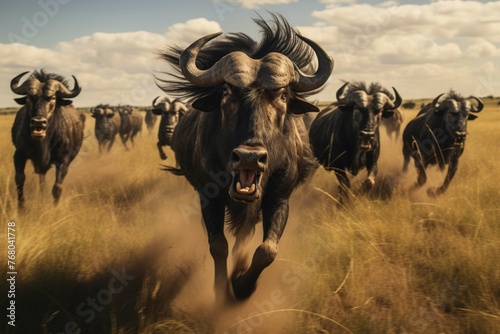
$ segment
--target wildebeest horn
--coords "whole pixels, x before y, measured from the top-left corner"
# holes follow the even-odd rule
[[[91,107],[90,109],[90,113],[93,114],[94,114],[94,107]]]
[[[437,109],[439,100],[442,95],[444,95],[444,93],[443,93],[439,95],[433,100],[432,105],[433,107]]]
[[[26,74],[30,72],[28,71],[26,71],[18,75],[11,80],[11,84],[10,84],[12,92],[19,95],[25,95],[27,94],[26,89],[27,81],[26,81],[20,86],[19,87],[19,82],[22,77]]]
[[[208,70],[200,70],[196,65],[196,59],[199,52],[206,43],[222,34],[222,32],[215,33],[205,36],[199,39],[193,43],[181,53],[179,60],[179,64],[182,72],[188,81],[195,85],[202,87],[211,87],[223,83],[223,71],[219,68],[214,68],[215,66]]]
[[[159,100],[157,99],[161,97],[159,96],[158,96],[152,101],[152,105],[155,109],[156,108],[156,104],[155,106],[157,100]]]
[[[336,95],[337,100],[339,103],[339,105],[344,105],[348,102],[344,99],[346,98],[343,96],[345,88],[349,85],[349,82],[347,82],[337,90]]]
[[[299,80],[296,82],[291,84],[292,89],[298,92],[305,92],[313,90],[319,88],[324,85],[330,76],[334,66],[334,62],[332,57],[323,49],[317,44],[311,40],[301,35],[297,35],[298,39],[299,38],[311,47],[314,51],[317,57],[318,61],[318,67],[315,73],[311,76],[307,75],[300,71],[296,65],[295,68],[299,76]]]
[[[402,101],[402,99],[397,90],[393,87],[392,87],[395,93],[395,99],[396,100],[392,101],[388,99],[387,102],[384,107],[385,110],[392,110],[396,109],[401,105]]]
[[[72,76],[75,82],[73,90],[71,90],[71,91],[67,88],[61,83],[59,85],[58,90],[60,94],[58,95],[62,98],[73,98],[79,95],[81,91],[81,87],[79,85],[77,80],[75,76]]]
[[[472,99],[475,99],[478,103],[477,107],[473,105],[470,111],[473,112],[478,113],[483,110],[484,105],[482,101],[478,98],[474,96],[469,97]]]

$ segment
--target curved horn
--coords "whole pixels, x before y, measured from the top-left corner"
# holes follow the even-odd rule
[[[477,107],[475,106],[471,106],[471,110],[470,111],[475,113],[479,113],[483,109],[484,105],[482,101],[478,98],[474,96],[469,97],[472,99],[475,99],[478,103]]]
[[[292,89],[298,92],[305,92],[314,90],[319,88],[324,85],[330,76],[333,70],[334,65],[334,61],[332,57],[322,48],[317,44],[311,40],[303,36],[297,34],[296,36],[306,43],[313,49],[317,57],[318,61],[318,67],[316,71],[313,75],[309,75],[305,74],[296,66],[295,66],[297,74],[299,75],[299,80],[296,82],[291,84]]]
[[[389,98],[388,100],[384,106],[384,109],[387,110],[394,110],[398,108],[401,104],[402,103],[402,99],[400,95],[397,90],[393,87],[392,87],[395,93],[395,100],[393,101],[392,102]]]
[[[92,114],[94,114],[94,107],[91,107],[89,112]]]
[[[207,70],[200,70],[196,65],[196,59],[200,50],[206,43],[222,34],[222,32],[215,33],[205,36],[199,39],[193,43],[181,53],[179,60],[179,64],[182,72],[187,80],[193,84],[202,87],[213,87],[223,82],[223,71],[214,70],[215,65],[211,68]]]
[[[81,91],[81,87],[79,85],[77,80],[75,76],[72,76],[75,82],[73,90],[71,90],[71,91],[67,88],[61,83],[59,85],[59,89],[60,95],[58,95],[62,98],[73,98],[79,95]]]
[[[440,97],[444,95],[444,93],[443,93],[439,95],[432,101],[432,106],[436,109],[438,108],[438,104]]]
[[[347,103],[347,101],[343,95],[344,93],[344,91],[349,84],[349,82],[346,82],[344,85],[337,90],[336,95],[337,100],[339,103],[339,105],[343,105]]]
[[[30,72],[28,71],[26,71],[22,73],[13,78],[10,85],[12,92],[19,95],[25,95],[27,94],[26,89],[26,81],[20,86],[19,87],[19,82],[22,77],[26,74]]]
[[[152,106],[155,108],[157,108],[155,104],[156,104],[156,102],[160,96],[157,96],[152,102]]]

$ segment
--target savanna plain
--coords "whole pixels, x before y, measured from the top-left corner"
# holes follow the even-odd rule
[[[428,198],[425,189],[440,184],[445,175],[438,170],[430,168],[427,185],[419,191],[409,191],[417,176],[414,168],[403,175],[400,139],[389,138],[381,127],[382,144],[378,184],[368,195],[358,193],[365,172],[353,178],[353,200],[342,208],[337,202],[337,179],[319,167],[314,175],[292,195],[289,220],[275,262],[262,273],[255,293],[247,301],[216,304],[213,289],[213,264],[201,218],[197,195],[185,179],[162,171],[162,164],[175,165],[174,153],[167,148],[168,161],[160,161],[156,147],[156,128],[150,135],[144,127],[133,148],[127,151],[117,139],[110,153],[100,155],[93,132],[94,122],[87,109],[78,109],[87,116],[84,145],[67,174],[60,204],[54,208],[50,192],[54,178],[54,168],[47,175],[47,188],[41,191],[30,162],[26,169],[26,213],[17,212],[12,156],[14,151],[10,135],[14,114],[0,115],[0,262],[7,264],[7,222],[16,222],[16,328],[6,324],[8,283],[4,278],[0,283],[2,313],[0,333],[141,333],[434,333],[500,333],[500,163],[498,157],[500,138],[500,107],[497,99],[484,99],[485,107],[477,120],[469,123],[465,151],[460,160],[458,171],[447,192],[437,198]],[[262,237],[260,223],[247,249],[249,259]],[[405,124],[416,114],[415,110],[405,110]]]

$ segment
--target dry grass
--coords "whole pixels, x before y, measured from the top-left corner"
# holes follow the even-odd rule
[[[64,184],[61,204],[54,209],[49,195],[54,171],[49,172],[46,192],[40,193],[36,176],[28,165],[26,188],[28,212],[19,216],[15,209],[14,178],[10,132],[13,115],[0,116],[0,146],[3,153],[0,163],[0,207],[3,223],[13,219],[17,225],[17,333],[60,333],[74,321],[84,333],[452,333],[500,333],[500,207],[499,164],[494,153],[499,140],[500,110],[493,100],[469,127],[470,133],[458,172],[447,193],[435,200],[427,198],[424,191],[408,194],[407,187],[416,180],[415,170],[404,176],[399,173],[402,163],[400,147],[384,138],[380,169],[385,185],[377,188],[370,196],[357,196],[347,208],[339,209],[335,201],[337,182],[334,176],[320,169],[309,182],[293,195],[289,223],[282,240],[278,259],[262,275],[256,293],[246,302],[214,307],[212,290],[213,268],[193,189],[184,180],[161,172],[154,137],[143,131],[134,150],[127,152],[119,142],[108,155],[99,156],[92,132],[93,119],[87,118],[88,135],[81,153],[72,166]],[[119,292],[112,293],[108,302],[111,281],[124,272],[130,278]],[[6,228],[2,228],[0,260],[6,262]],[[428,186],[441,182],[443,174],[432,171]],[[249,247],[250,255],[262,235],[258,232]],[[89,298],[98,302],[91,320]],[[354,193],[362,178],[361,174],[353,182]],[[7,325],[2,325],[1,332],[14,333]],[[407,122],[416,111],[406,114]],[[3,281],[0,291],[7,291]]]

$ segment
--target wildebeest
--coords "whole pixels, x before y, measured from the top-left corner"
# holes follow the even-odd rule
[[[127,142],[129,139],[134,146],[134,139],[137,133],[141,132],[143,120],[142,116],[138,110],[133,108],[130,106],[119,106],[115,107],[118,111],[120,115],[121,119],[121,124],[119,132],[120,137],[124,146],[128,150]]]
[[[262,28],[262,40],[259,44],[244,34],[233,34],[214,40],[221,32],[198,39],[185,50],[173,47],[161,55],[179,72],[170,80],[163,80],[163,90],[170,94],[189,98],[193,109],[180,119],[173,136],[171,145],[181,169],[167,168],[172,172],[184,175],[199,193],[203,220],[208,233],[209,248],[215,264],[215,289],[220,292],[228,286],[227,265],[228,245],[224,232],[224,223],[228,222],[236,238],[233,254],[237,254],[254,229],[256,223],[263,220],[263,243],[256,249],[249,267],[236,266],[231,277],[232,292],[237,300],[248,298],[255,289],[257,280],[263,270],[273,262],[277,254],[279,241],[287,222],[290,194],[316,167],[302,119],[299,115],[306,112],[319,111],[317,107],[307,102],[305,96],[318,92],[326,82],[333,69],[333,60],[319,45],[295,32],[283,17],[274,15],[273,27],[261,18],[254,21]],[[314,74],[309,68],[315,54],[319,60]]]
[[[14,100],[24,106],[17,112],[12,129],[12,139],[15,146],[14,160],[15,172],[15,181],[17,189],[18,207],[22,210],[25,201],[23,189],[25,180],[24,170],[27,160],[32,160],[34,167],[35,173],[39,175],[40,187],[44,189],[45,175],[53,163],[56,168],[56,177],[52,192],[55,205],[59,202],[62,191],[62,183],[67,174],[69,165],[77,155],[82,145],[84,132],[84,119],[78,113],[69,99],[78,96],[82,90],[74,76],[74,88],[70,90],[67,82],[62,76],[42,71],[34,71],[29,78],[20,86],[19,81],[27,72],[23,72],[12,79],[10,86],[13,93],[24,96]]]
[[[448,170],[443,184],[437,188],[430,188],[427,192],[429,196],[436,196],[446,191],[457,170],[459,157],[463,154],[467,130],[467,121],[477,119],[476,115],[470,114],[480,112],[484,106],[481,100],[476,97],[464,98],[452,90],[439,102],[444,93],[436,97],[432,103],[425,106],[406,126],[403,133],[403,148],[404,162],[403,171],[407,172],[410,157],[413,157],[418,175],[414,188],[421,187],[426,181],[426,167],[437,164],[442,171],[448,165]],[[475,100],[478,105],[473,105],[470,100]]]
[[[176,99],[172,102],[166,97],[157,103],[158,96],[152,101],[153,108],[152,112],[156,115],[162,116],[161,117],[158,133],[158,139],[157,146],[161,160],[166,160],[167,156],[163,150],[163,146],[171,146],[171,142],[174,131],[180,119],[188,110],[185,104],[180,99]]]
[[[309,132],[311,144],[315,155],[320,163],[328,170],[334,170],[340,184],[340,195],[341,203],[347,196],[350,183],[346,173],[348,171],[355,176],[365,166],[368,172],[367,178],[364,183],[365,192],[373,187],[378,170],[377,163],[380,151],[379,128],[380,118],[393,116],[393,111],[399,107],[402,100],[397,90],[393,88],[395,93],[395,100],[391,99],[392,94],[378,83],[372,83],[369,87],[363,82],[348,83],[347,81],[336,93],[338,106],[332,105],[321,111],[314,121]]]
[[[148,132],[148,133],[150,136],[156,123],[158,118],[157,115],[155,115],[151,109],[147,109],[146,112],[144,119]]]
[[[108,105],[101,104],[91,108],[90,112],[93,118],[95,118],[95,128],[94,132],[98,142],[99,149],[99,153],[101,153],[104,146],[108,143],[107,149],[108,153],[110,151],[113,145],[115,138],[118,133],[120,129],[121,123],[121,118],[118,112],[113,108]]]
[[[402,124],[404,120],[404,115],[400,108],[396,108],[398,109],[392,110],[393,114],[392,116],[388,117],[383,117],[382,120],[381,124],[385,127],[388,138],[392,138],[394,133],[394,140],[397,141],[400,135]]]

